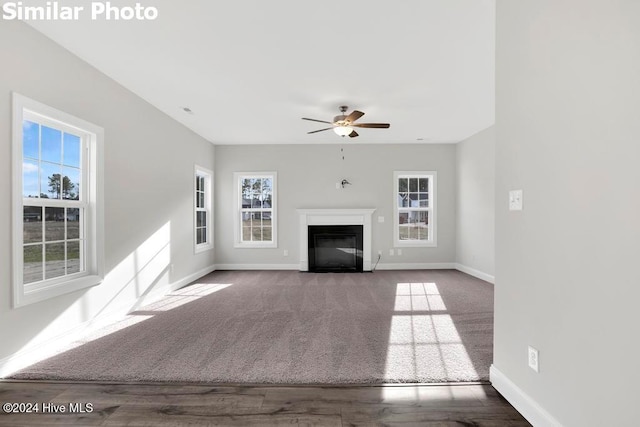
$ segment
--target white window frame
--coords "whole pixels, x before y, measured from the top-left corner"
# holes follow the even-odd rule
[[[103,281],[104,271],[103,158],[104,129],[86,121],[16,93],[12,93],[12,160],[13,164],[12,173],[12,300],[14,308],[42,301],[61,295],[97,285]],[[84,199],[83,207],[85,211],[83,228],[85,240],[84,267],[83,272],[27,284],[23,284],[23,207],[24,203],[23,192],[23,123],[25,119],[68,130],[80,135],[85,142],[82,154],[83,162],[83,180],[81,189]],[[29,200],[29,205],[38,205],[38,200]]]
[[[394,245],[397,247],[437,247],[437,172],[433,171],[394,171],[393,178],[394,181],[393,186],[394,226]],[[413,208],[407,209],[398,207],[399,181],[400,178],[429,178],[429,208]],[[429,211],[429,217],[428,232],[429,240],[400,240],[399,234],[399,217],[400,211],[407,211],[405,210],[425,211]]]
[[[278,234],[277,229],[277,172],[269,171],[271,172],[234,172],[234,204],[235,208],[234,217],[234,234],[235,238],[234,247],[239,248],[278,248],[277,239]],[[246,242],[242,241],[242,224],[240,219],[242,210],[242,179],[263,178],[272,178],[272,204],[271,208],[272,228],[272,241],[262,242]]]
[[[194,197],[194,210],[193,219],[194,241],[194,250],[196,254],[213,249],[213,208],[212,204],[213,200],[213,172],[206,168],[197,165],[195,166],[194,181],[194,187],[193,191]],[[200,211],[206,211],[206,243],[197,244],[197,213]],[[200,177],[204,178],[204,192],[205,204],[204,208],[198,208],[198,195],[196,179]]]

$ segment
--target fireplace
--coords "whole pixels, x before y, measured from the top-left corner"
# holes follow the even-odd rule
[[[321,259],[326,258],[323,265],[326,269],[322,271],[339,271],[330,269],[339,265],[342,271],[342,264],[351,266],[355,255],[356,263],[355,270],[347,271],[371,271],[372,265],[371,259],[372,255],[372,216],[375,209],[297,209],[299,215],[300,271],[315,271],[310,268],[311,257],[314,259],[314,268],[316,272],[319,263],[315,263],[317,246],[312,240],[310,243],[310,229],[320,226],[324,227],[345,226],[356,226],[360,229],[359,236],[355,238],[341,236],[344,230],[340,229],[336,237],[325,236],[320,238],[320,251]],[[330,227],[324,234],[337,234]],[[313,256],[309,254],[313,244],[314,250]],[[326,261],[327,256],[331,259]]]
[[[363,229],[362,225],[334,225],[330,226],[308,226],[308,243],[309,271],[316,272],[363,272]]]

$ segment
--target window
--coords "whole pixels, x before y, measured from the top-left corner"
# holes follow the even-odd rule
[[[194,230],[195,252],[197,253],[208,250],[213,249],[212,228],[212,178],[213,174],[210,170],[197,166],[195,167],[194,221]]]
[[[276,173],[272,172],[264,173],[234,173],[237,203],[237,212],[235,216],[236,242],[235,247],[277,248],[276,193]]]
[[[99,178],[103,132],[101,128],[15,93],[13,97],[13,256],[13,302],[15,307],[28,304],[98,284],[102,277],[102,223],[101,182]]]
[[[436,172],[394,172],[394,227],[395,245],[402,247],[436,247]]]

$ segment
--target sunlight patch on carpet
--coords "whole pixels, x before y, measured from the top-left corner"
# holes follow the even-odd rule
[[[220,284],[198,283],[173,292],[156,302],[148,305],[144,307],[144,312],[147,313],[156,311],[158,312],[171,310],[186,304],[197,300],[205,296],[206,296],[214,293],[233,285],[231,284]]]
[[[386,378],[395,378],[407,374],[408,368],[415,378],[422,378],[426,376],[448,378],[470,373],[477,374],[452,318],[446,311],[446,306],[435,283],[398,283],[396,289],[395,312],[391,319],[385,374]]]

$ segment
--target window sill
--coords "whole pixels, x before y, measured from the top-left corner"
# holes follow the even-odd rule
[[[253,249],[271,249],[276,248],[278,247],[276,242],[264,242],[266,243],[258,242],[237,242],[234,244],[234,248]]]
[[[408,248],[422,248],[437,247],[437,242],[433,241],[420,242],[408,241],[395,241],[394,244],[395,247]]]
[[[194,253],[197,254],[209,251],[214,249],[214,248],[213,244],[207,244],[205,245],[199,245],[194,248]]]
[[[13,303],[14,308],[22,307],[28,305],[46,300],[69,293],[99,285],[102,281],[102,277],[95,275],[90,275],[58,283],[54,283],[48,286],[43,286],[36,288],[29,289],[29,285],[25,285],[23,291],[19,293],[14,291],[14,296]]]

